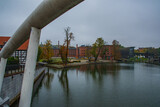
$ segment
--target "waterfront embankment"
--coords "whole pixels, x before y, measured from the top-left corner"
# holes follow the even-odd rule
[[[83,65],[94,64],[102,63],[106,63],[117,62],[115,61],[103,60],[93,61],[89,62],[88,60],[81,60],[80,62],[76,62],[65,64],[67,65],[63,64],[46,64],[47,68],[48,67],[59,69],[67,68],[79,66]]]

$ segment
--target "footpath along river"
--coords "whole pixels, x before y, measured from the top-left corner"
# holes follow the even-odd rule
[[[58,70],[50,68],[46,69],[48,72],[45,76],[42,82],[36,92],[33,96],[32,103],[31,107],[160,107],[160,66],[142,63],[124,64],[126,63],[107,63],[105,64],[97,64],[85,65],[77,67],[66,69],[58,69]]]

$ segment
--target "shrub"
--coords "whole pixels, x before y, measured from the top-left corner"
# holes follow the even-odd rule
[[[7,65],[19,64],[19,58],[18,57],[14,58],[15,57],[9,57],[7,61]]]

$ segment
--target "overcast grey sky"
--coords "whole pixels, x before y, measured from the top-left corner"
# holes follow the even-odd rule
[[[42,30],[41,41],[43,44],[46,39],[50,39],[53,44],[57,44],[59,39],[61,45],[63,43],[65,36],[64,32],[64,28],[70,26],[73,33],[74,33],[75,39],[71,44],[75,46],[77,44],[81,45],[84,44],[93,44],[98,37],[102,37],[110,45],[114,39],[118,40],[123,46],[148,47],[160,47],[160,0],[86,0],[66,13],[61,16],[47,26]],[[43,0],[0,0],[0,36],[12,36],[16,30],[30,14]]]

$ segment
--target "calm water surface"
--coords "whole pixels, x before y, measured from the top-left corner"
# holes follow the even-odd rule
[[[160,107],[160,66],[153,65],[140,63],[133,64],[98,64],[86,65],[70,69],[56,70],[50,68],[46,70],[49,71],[45,76],[40,86],[37,91],[33,96],[32,103],[32,107]]]

